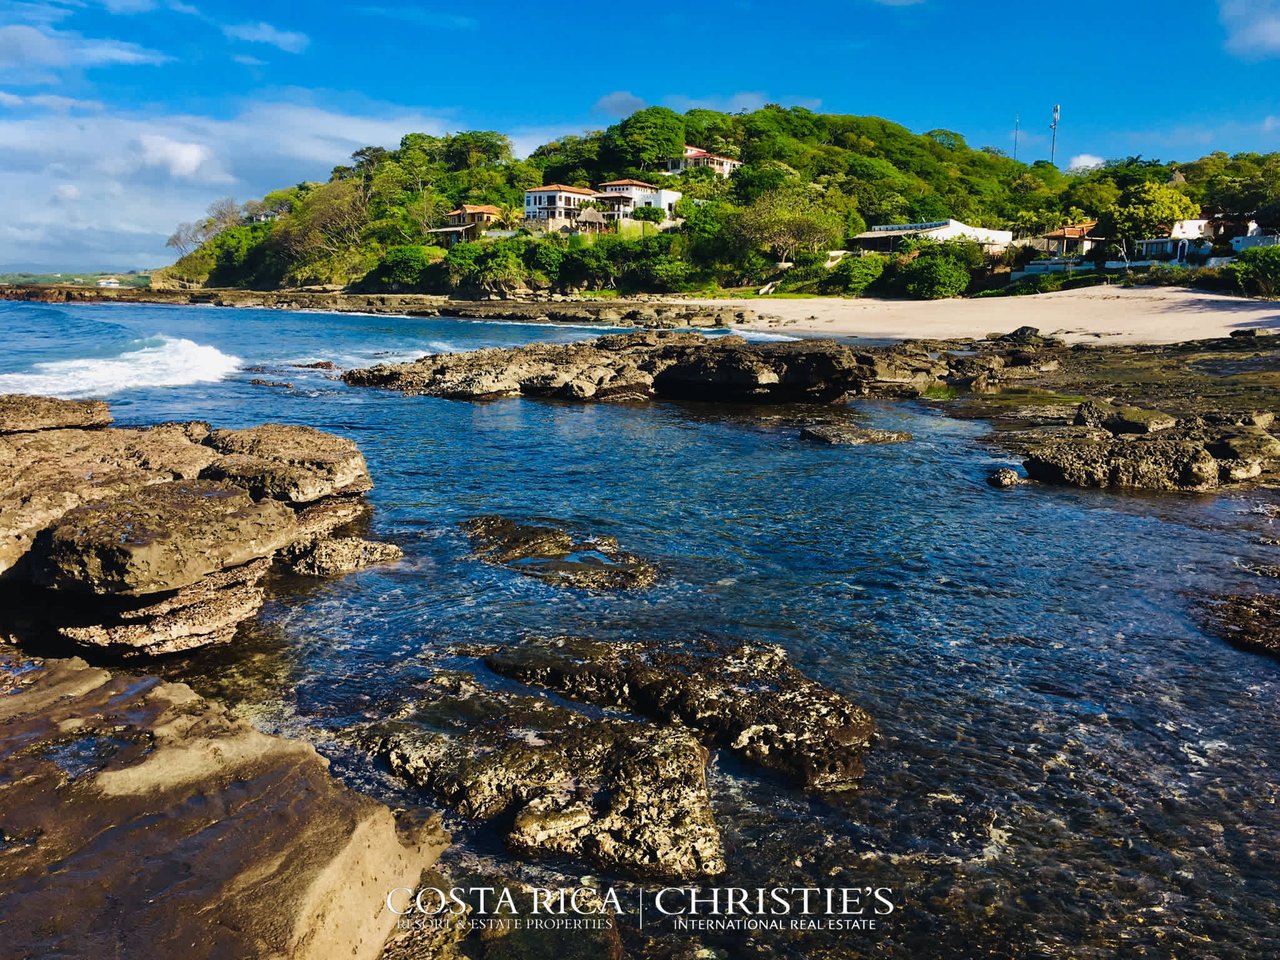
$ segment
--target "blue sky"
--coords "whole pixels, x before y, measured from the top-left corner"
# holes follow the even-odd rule
[[[217,196],[253,197],[282,184],[318,178],[366,142],[392,146],[408,130],[502,129],[525,151],[555,135],[599,128],[642,104],[739,110],[774,101],[834,112],[882,115],[920,131],[947,126],[973,143],[1011,149],[1014,116],[1022,115],[1021,158],[1048,158],[1051,106],[1062,103],[1059,164],[1130,155],[1189,160],[1213,149],[1280,151],[1280,0],[1168,0],[1159,4],[1082,0],[1053,7],[995,0],[819,0],[789,6],[755,0],[628,5],[616,16],[605,3],[536,5],[505,0],[407,4],[386,0],[342,4],[179,0],[0,0],[0,268],[141,269],[167,261],[164,239],[178,220],[193,219]]]

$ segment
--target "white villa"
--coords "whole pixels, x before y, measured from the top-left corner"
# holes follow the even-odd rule
[[[1013,242],[1013,231],[995,230],[971,226],[959,221],[949,219],[941,221],[877,226],[853,238],[860,249],[884,252],[894,252],[903,240],[909,238],[925,238],[941,242],[956,240],[970,240],[981,244],[988,252],[995,253],[1003,251]]]
[[[665,221],[675,220],[675,206],[682,198],[683,194],[678,191],[662,189],[651,184],[637,180],[624,179],[602,183],[595,199],[606,206],[605,219],[615,220],[627,218],[637,209],[645,207],[657,208],[663,211]]]
[[[719,177],[726,178],[743,165],[743,161],[711,153],[695,146],[685,145],[683,156],[669,159],[666,172],[670,174],[679,174],[696,167],[708,167],[714,170]]]
[[[559,184],[551,184],[527,190],[525,194],[524,218],[529,221],[560,221],[562,225],[576,221],[578,215],[584,204],[596,200],[597,192],[589,189]]]
[[[599,190],[555,184],[532,188],[525,192],[524,216],[527,221],[552,230],[568,228],[575,231],[581,224],[594,233],[605,223],[630,219],[636,210],[647,207],[662,210],[664,223],[675,221],[675,208],[683,195],[680,191],[667,190],[639,180],[618,180],[601,184]],[[594,205],[603,207],[603,214],[582,220],[588,211],[599,214]]]
[[[1213,246],[1213,234],[1212,221],[1207,218],[1177,220],[1167,236],[1139,240],[1135,242],[1136,253],[1135,259],[1142,261],[1175,260],[1183,263],[1190,254],[1202,253],[1207,256]]]

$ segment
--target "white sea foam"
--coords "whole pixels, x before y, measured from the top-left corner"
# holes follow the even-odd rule
[[[734,335],[740,336],[749,341],[764,342],[796,342],[802,338],[795,336],[771,333],[752,329],[741,329],[735,328],[730,333]]]
[[[166,387],[218,381],[236,372],[242,361],[215,348],[186,339],[161,336],[144,341],[114,357],[71,359],[38,363],[30,372],[0,374],[0,393],[21,393],[68,397],[102,397],[133,388]]]

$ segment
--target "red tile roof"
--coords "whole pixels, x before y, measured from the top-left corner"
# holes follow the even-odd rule
[[[473,205],[463,204],[460,208],[450,212],[448,216],[453,216],[465,214],[484,213],[491,214],[496,216],[501,214],[501,210],[497,207],[493,205]]]
[[[633,179],[623,179],[602,183],[600,187],[615,186],[633,186],[644,187],[650,189],[656,189],[653,184]]]
[[[589,196],[594,196],[595,192],[594,190],[560,184],[550,184],[539,187],[532,188],[526,192],[539,193],[550,192],[575,194]]]

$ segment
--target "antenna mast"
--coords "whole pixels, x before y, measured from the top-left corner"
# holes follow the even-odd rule
[[[1013,158],[1016,162],[1018,155],[1020,128],[1020,114],[1015,114],[1015,130],[1014,143]]]
[[[1051,160],[1051,164],[1056,166],[1056,143],[1057,131],[1060,121],[1061,109],[1060,105],[1055,104],[1053,111],[1053,120],[1051,125],[1052,135]]]

